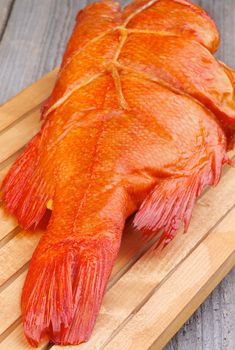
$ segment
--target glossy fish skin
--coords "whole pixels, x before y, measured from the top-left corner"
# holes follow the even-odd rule
[[[42,128],[10,170],[2,185],[3,198],[7,211],[15,215],[21,226],[27,229],[37,227],[45,214],[47,206],[52,206],[52,214],[47,228],[33,256],[22,295],[22,311],[25,335],[31,345],[36,346],[43,337],[48,337],[52,342],[63,345],[81,343],[89,339],[97,317],[110,273],[119,249],[123,228],[127,217],[136,212],[134,224],[145,232],[146,237],[150,238],[162,228],[161,243],[166,244],[172,239],[182,223],[188,227],[195,201],[206,186],[218,184],[223,163],[229,162],[226,152],[233,142],[235,122],[234,87],[235,73],[222,63],[216,61],[212,54],[219,46],[219,36],[214,23],[203,10],[185,0],[137,0],[123,10],[117,2],[107,0],[90,5],[79,13],[74,31],[67,48],[55,87],[42,112],[43,123]]]

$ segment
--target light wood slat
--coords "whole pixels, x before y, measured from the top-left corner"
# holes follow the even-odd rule
[[[15,218],[6,214],[3,209],[4,208],[0,208],[0,223],[1,221],[0,229],[0,246],[2,242],[1,241],[9,234],[18,226],[17,222]]]
[[[10,168],[11,164],[9,165],[8,165],[2,169],[0,171],[0,182],[1,184],[5,176]]]
[[[22,336],[23,332],[23,328],[21,324],[20,324],[11,332],[10,336],[9,336],[3,340],[4,341],[0,343],[0,350],[32,350],[32,348],[27,342],[25,338],[25,337]],[[43,350],[47,348],[47,342],[44,341],[42,344],[41,343],[37,349],[38,350]]]
[[[41,103],[47,99],[53,87],[55,82],[58,69],[56,69],[51,72],[38,81],[33,84],[21,92],[9,101],[0,107],[0,131],[1,131],[8,127],[19,119],[25,114],[33,109],[37,108]]]
[[[4,178],[11,166],[20,155],[22,153],[23,149],[20,149],[18,150],[10,156],[7,160],[2,163],[0,163],[0,182],[1,184]],[[10,141],[9,142],[10,144]]]
[[[1,268],[0,273],[0,287],[4,283],[13,275],[20,269],[29,261],[36,246],[41,236],[39,232],[29,233],[22,231],[1,248],[0,253],[0,264]]]
[[[1,135],[0,140],[0,150],[1,148],[0,157],[0,163],[4,161],[9,158],[12,154],[16,152],[26,144],[38,131],[40,126],[39,116],[39,112],[38,110],[34,112],[27,115],[24,119],[19,121],[14,127],[8,129]]]
[[[0,297],[0,311],[1,309],[0,318],[0,337],[3,332],[9,327],[19,318],[21,313],[20,310],[20,305],[21,293],[18,292],[22,290],[22,283],[25,279],[26,275],[26,271],[25,271],[11,284],[6,289],[1,292]],[[0,348],[1,350],[1,345]]]
[[[174,272],[158,289],[153,289],[151,294],[146,297],[146,302],[139,310],[135,309],[127,323],[121,330],[102,350],[148,350],[152,345],[152,349],[161,349],[187,319],[230,270],[235,263],[235,208],[231,212],[216,228]],[[122,285],[122,290],[131,291],[141,288],[139,287],[141,279],[146,279],[146,273],[154,262],[159,263],[156,252],[153,254],[147,253],[145,258],[138,262],[131,272],[124,276],[120,281]],[[150,272],[147,277],[151,284],[153,279],[157,279],[158,275]]]

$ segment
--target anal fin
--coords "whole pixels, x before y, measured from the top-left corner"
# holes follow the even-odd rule
[[[158,247],[161,243],[168,244],[173,238],[183,222],[185,232],[187,231],[191,218],[194,205],[196,200],[200,195],[205,187],[209,185],[216,185],[220,178],[223,163],[231,163],[224,152],[218,152],[216,153],[211,153],[210,158],[202,167],[187,175],[175,177],[170,177],[165,179],[161,179],[154,189],[147,197],[142,204],[134,219],[134,224],[139,230],[143,231],[144,238],[150,239],[162,229],[162,234],[158,243]]]

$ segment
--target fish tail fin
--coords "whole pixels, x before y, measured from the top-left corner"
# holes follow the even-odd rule
[[[39,156],[38,153],[38,146],[40,142],[40,133],[31,140],[31,141],[21,156],[17,160],[10,169],[1,186],[2,199],[5,207],[8,212],[16,216],[20,225],[26,229],[36,227],[44,215],[46,210],[46,204],[49,199],[49,193],[42,174],[37,166]]]
[[[196,200],[200,195],[205,187],[209,185],[216,185],[221,177],[222,164],[230,162],[225,153],[220,153],[218,152],[211,155],[209,162],[198,171],[189,175],[180,177],[172,177],[161,180],[150,194],[144,201],[136,215],[134,221],[134,225],[140,230],[142,230],[145,239],[150,239],[162,229],[162,233],[157,245],[158,246],[163,243],[163,246],[167,245],[174,237],[177,231],[183,222],[184,226],[184,231],[186,232],[188,228],[192,214],[192,211]]]
[[[69,196],[70,206],[66,210],[66,201],[62,203],[64,212],[57,212],[56,199],[48,229],[42,238],[33,256],[23,290],[22,299],[22,310],[24,330],[27,339],[32,346],[37,346],[41,339],[45,337],[55,344],[66,345],[76,345],[88,340],[93,329],[107,284],[119,247],[124,223],[115,223],[107,219],[103,222],[96,220],[88,220],[90,224],[82,224],[79,217],[78,227],[76,227],[73,210],[74,202]]]

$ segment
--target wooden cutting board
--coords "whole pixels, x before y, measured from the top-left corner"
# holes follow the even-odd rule
[[[90,341],[77,347],[69,347],[65,349],[94,350],[158,350],[163,348],[169,340],[177,331],[235,264],[235,167],[225,167],[220,184],[215,188],[207,190],[197,203],[188,233],[179,232],[175,240],[163,250],[152,250],[150,244],[144,246],[140,239],[140,234],[132,229],[131,222],[127,223],[121,250],[117,260],[93,335]],[[0,350],[25,350],[30,348],[24,338],[21,324],[20,295],[30,259],[42,233],[27,233],[21,230],[14,219],[6,215],[0,207]],[[56,78],[55,70],[0,107],[0,181],[3,178],[12,163],[21,152],[25,145],[39,129],[40,106],[50,93]],[[44,342],[38,349],[47,349],[60,350],[59,346],[52,346]]]

